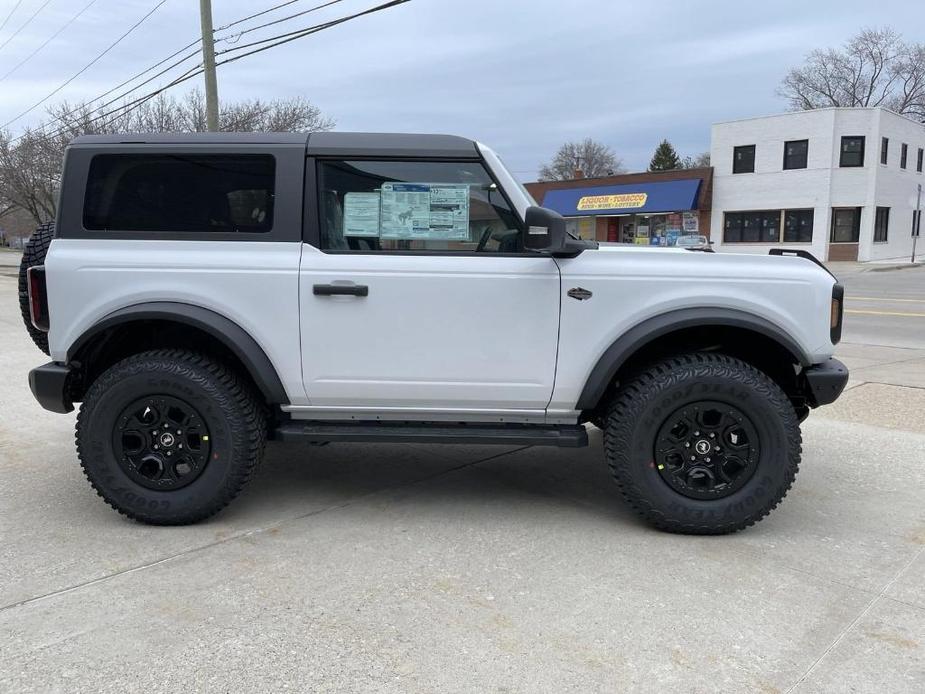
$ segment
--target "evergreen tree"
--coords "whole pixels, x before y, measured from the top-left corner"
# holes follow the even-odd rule
[[[676,169],[681,167],[682,162],[676,151],[669,141],[665,139],[657,147],[648,168],[649,171],[662,171]]]

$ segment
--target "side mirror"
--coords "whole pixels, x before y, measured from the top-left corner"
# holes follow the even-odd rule
[[[555,211],[540,207],[532,206],[527,208],[525,216],[525,223],[526,227],[524,241],[525,249],[547,254],[556,257],[575,257],[584,250],[597,244],[572,238],[566,230],[566,219]]]
[[[525,249],[544,252],[550,252],[560,249],[567,235],[565,218],[553,211],[542,207],[532,206],[526,209],[525,220],[526,229],[524,243]]]

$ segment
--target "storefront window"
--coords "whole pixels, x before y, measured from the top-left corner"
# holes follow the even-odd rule
[[[724,243],[776,243],[780,241],[780,210],[760,210],[758,211],[730,212],[725,214],[724,227]]]
[[[861,208],[837,208],[833,209],[831,238],[831,242],[836,243],[857,243],[859,240],[860,216]]]
[[[812,242],[814,210],[810,209],[803,210],[789,210],[785,211],[785,223],[783,241],[789,243],[808,243]]]

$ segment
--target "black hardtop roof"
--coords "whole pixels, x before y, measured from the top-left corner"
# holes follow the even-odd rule
[[[315,156],[359,157],[381,157],[392,156],[415,157],[470,158],[479,156],[475,141],[456,136],[436,134],[338,132],[313,133],[242,133],[234,132],[202,133],[135,133],[78,136],[70,144],[74,146],[151,145],[289,145],[306,147],[307,154]]]
[[[92,135],[81,135],[71,141],[71,145],[91,146],[102,145],[171,144],[193,145],[206,144],[228,144],[232,145],[247,144],[305,144],[308,136],[304,133],[276,133],[202,132],[197,133],[131,133]]]

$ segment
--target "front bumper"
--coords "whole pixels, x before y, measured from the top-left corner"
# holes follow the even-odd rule
[[[44,409],[58,413],[68,413],[74,410],[73,402],[67,396],[67,383],[72,371],[71,367],[55,362],[51,362],[30,370],[28,379],[30,388],[35,398]]]
[[[837,359],[831,358],[826,361],[806,368],[802,372],[804,391],[808,402],[811,407],[817,407],[834,402],[841,394],[849,378],[849,372],[847,367]]]

